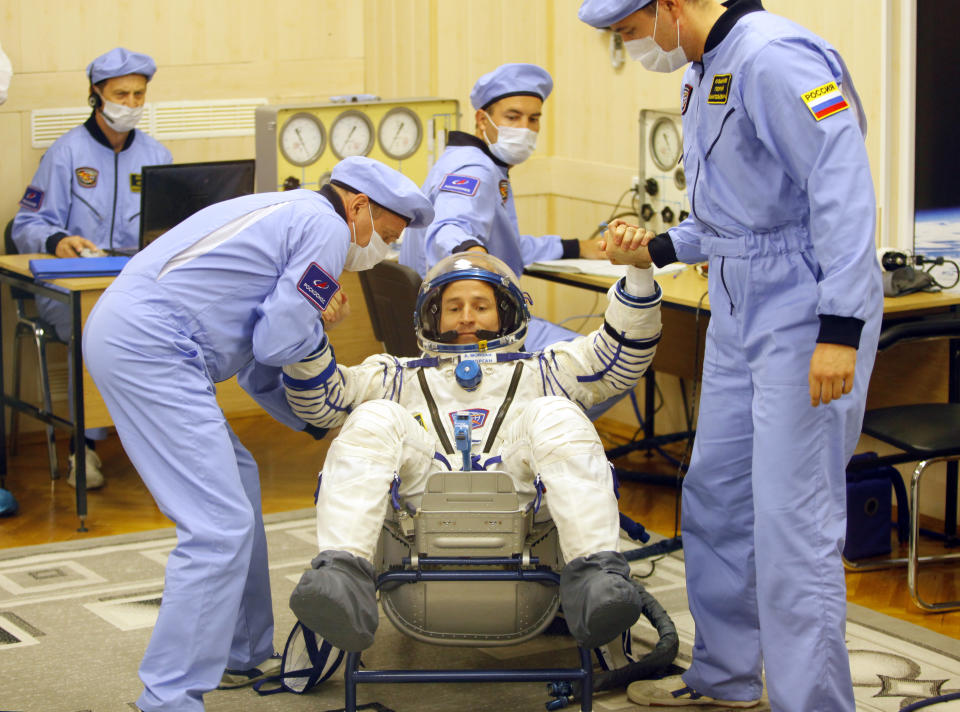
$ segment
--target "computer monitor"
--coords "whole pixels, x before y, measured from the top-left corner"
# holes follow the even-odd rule
[[[140,231],[139,249],[143,249],[158,237],[196,212],[212,204],[254,192],[255,159],[250,159],[203,162],[148,166],[142,168]]]

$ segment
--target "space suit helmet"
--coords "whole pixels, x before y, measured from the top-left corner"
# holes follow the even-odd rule
[[[419,290],[414,317],[418,345],[424,352],[438,354],[455,354],[499,350],[520,351],[526,336],[530,315],[526,304],[531,303],[530,296],[522,291],[517,277],[504,262],[490,254],[479,252],[462,252],[446,257],[429,270]],[[442,297],[445,287],[459,280],[477,280],[489,283],[494,290],[500,326],[497,332],[476,343],[454,344],[455,332],[440,333],[440,324]]]

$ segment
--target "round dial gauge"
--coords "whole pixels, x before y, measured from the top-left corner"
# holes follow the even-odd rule
[[[369,118],[361,112],[356,110],[347,110],[340,114],[333,122],[330,133],[331,148],[336,156],[341,159],[356,155],[364,156],[368,154],[374,145],[374,127]]]
[[[419,118],[413,111],[404,107],[395,107],[384,116],[379,125],[378,136],[380,147],[387,156],[396,160],[402,160],[411,156],[418,148],[422,139],[422,127]]]
[[[325,171],[319,176],[317,186],[318,184],[318,189],[330,182],[332,176],[332,172],[328,170],[329,171]]]
[[[651,155],[654,162],[661,170],[670,171],[677,165],[682,151],[682,143],[679,131],[674,120],[665,117],[657,120],[654,124],[651,131],[650,144]]]
[[[286,121],[280,131],[279,138],[279,145],[281,153],[291,164],[299,166],[306,166],[315,162],[324,151],[326,144],[326,132],[320,120],[310,113],[301,112],[293,115]]]

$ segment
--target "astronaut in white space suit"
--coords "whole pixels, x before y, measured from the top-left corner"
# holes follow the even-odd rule
[[[600,439],[583,409],[634,387],[651,361],[660,335],[660,291],[650,267],[636,250],[645,231],[622,227],[606,241],[609,258],[628,265],[627,275],[609,290],[604,324],[591,334],[532,353],[521,352],[529,318],[525,296],[507,265],[491,255],[471,251],[448,256],[429,270],[420,291],[414,320],[423,357],[401,360],[387,354],[373,355],[354,368],[339,366],[326,340],[303,361],[283,369],[288,401],[299,418],[322,428],[343,427],[327,453],[317,490],[318,554],[291,596],[291,608],[305,625],[344,651],[360,651],[372,644],[378,620],[373,557],[395,479],[401,498],[421,495],[428,475],[440,469],[459,470],[464,464],[454,446],[454,414],[468,410],[472,421],[472,469],[497,468],[513,477],[518,492],[532,500],[537,494],[538,477],[549,491],[550,507],[564,559],[560,591],[566,622],[579,644],[591,648],[613,639],[636,621],[642,608],[624,557],[616,551],[619,534],[618,511],[611,472]]]

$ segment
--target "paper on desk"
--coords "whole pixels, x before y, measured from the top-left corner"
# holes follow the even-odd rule
[[[576,258],[578,259],[563,259],[540,261],[529,264],[526,269],[533,271],[547,271],[584,274],[616,278],[624,276],[626,272],[626,265],[615,265],[606,260],[599,260]],[[674,272],[682,269],[687,266],[682,263],[674,263],[662,268],[654,266],[654,274],[658,275],[668,272]]]

